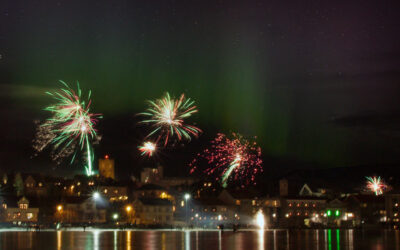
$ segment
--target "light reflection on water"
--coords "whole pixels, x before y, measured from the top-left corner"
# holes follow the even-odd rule
[[[94,250],[107,249],[143,249],[147,250],[154,249],[166,250],[171,249],[196,250],[203,249],[209,250],[216,249],[222,250],[233,249],[286,250],[294,249],[327,250],[383,249],[400,250],[400,231],[378,230],[372,231],[328,229],[326,230],[269,230],[239,231],[235,233],[231,231],[166,231],[102,231],[98,230],[88,231],[52,231],[38,232],[26,231],[0,232],[0,249],[55,249],[59,250],[70,249]]]

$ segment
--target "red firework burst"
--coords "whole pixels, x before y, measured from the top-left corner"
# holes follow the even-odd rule
[[[230,139],[225,134],[219,133],[216,138],[211,141],[211,146],[195,157],[189,165],[191,168],[190,173],[194,173],[205,160],[207,166],[205,168],[202,172],[208,175],[215,176],[216,181],[221,181],[222,186],[226,187],[229,181],[241,182],[242,186],[252,183],[255,185],[255,176],[263,171],[261,155],[261,148],[257,145],[255,141],[250,141],[246,139],[241,135],[237,133],[233,133]]]

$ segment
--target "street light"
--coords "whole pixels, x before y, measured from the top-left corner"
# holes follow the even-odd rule
[[[97,191],[93,193],[93,197],[95,200],[99,200],[100,198],[100,196],[99,191],[98,193]]]
[[[62,205],[58,205],[57,207],[57,211],[60,212],[62,211],[63,207]]]
[[[131,205],[127,205],[125,209],[126,209],[126,211],[128,214],[128,223],[131,223],[131,216],[132,206]]]
[[[188,198],[189,200],[191,196],[190,195],[190,194],[186,193],[184,196],[184,198],[187,202]]]
[[[62,216],[63,217],[62,209],[63,211],[63,206],[62,205],[58,205],[56,208],[58,212],[59,215],[58,215],[61,222],[63,220]]]
[[[112,217],[114,220],[117,220],[119,216],[118,215],[117,213],[114,213]]]
[[[189,193],[187,193],[184,195],[186,210],[186,222],[188,226],[188,201],[191,197]]]

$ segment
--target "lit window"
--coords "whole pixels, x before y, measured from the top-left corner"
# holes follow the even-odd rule
[[[24,203],[26,204],[20,204],[20,209],[27,209],[28,208],[28,204]]]
[[[33,213],[27,213],[27,219],[32,219],[33,217]]]

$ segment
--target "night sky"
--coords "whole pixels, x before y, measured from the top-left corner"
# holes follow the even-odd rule
[[[32,159],[31,141],[34,133],[34,120],[45,119],[48,114],[42,109],[53,101],[43,92],[60,87],[59,78],[73,85],[78,80],[84,90],[92,90],[93,98],[92,111],[105,114],[99,125],[99,133],[103,135],[100,145],[95,145],[96,156],[101,156],[107,153],[116,159],[118,174],[137,173],[141,167],[159,162],[167,167],[170,173],[187,173],[187,162],[218,132],[236,131],[248,136],[256,136],[263,149],[266,172],[284,167],[306,167],[311,168],[371,165],[397,165],[400,161],[400,20],[398,16],[400,4],[396,1],[295,1],[285,4],[281,1],[167,1],[2,1],[0,11],[0,168],[4,171],[21,170],[29,172],[70,173],[82,172],[82,167],[65,165],[56,167],[45,153]],[[200,112],[190,119],[205,131],[199,140],[160,153],[151,161],[140,158],[136,149],[147,129],[137,125],[138,118],[135,114],[144,110],[146,100],[160,97],[166,90],[176,97],[182,93],[196,100]]]

